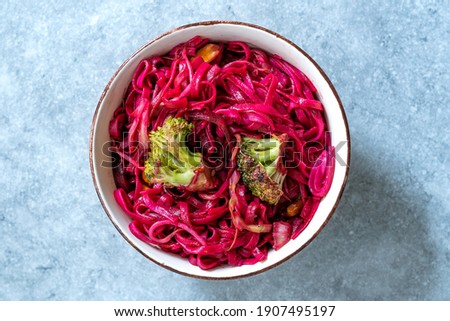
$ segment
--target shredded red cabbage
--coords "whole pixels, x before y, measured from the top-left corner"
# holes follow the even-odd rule
[[[116,109],[109,128],[113,153],[117,161],[113,169],[117,189],[114,194],[117,203],[132,220],[129,226],[131,232],[139,239],[165,251],[178,254],[204,270],[226,264],[233,265],[254,264],[265,259],[270,248],[278,250],[291,239],[295,239],[309,224],[321,200],[330,188],[334,172],[334,150],[330,142],[322,104],[317,98],[317,89],[303,73],[277,55],[270,54],[238,41],[218,43],[197,36],[172,49],[167,55],[157,56],[142,60],[136,70],[121,105]],[[215,185],[211,190],[194,192],[179,188],[168,188],[160,184],[147,184],[143,178],[144,162],[149,151],[149,132],[158,128],[168,116],[185,118],[194,125],[194,138],[201,143],[190,146],[196,151],[201,146],[209,146],[201,150],[203,162],[214,169]],[[284,150],[283,164],[287,172],[283,185],[283,196],[277,205],[271,205],[252,195],[242,181],[236,167],[236,157],[241,136],[260,138],[268,134],[277,135],[287,134],[288,141]],[[303,205],[297,212],[288,208],[295,202]],[[209,50],[206,56],[198,55]]]

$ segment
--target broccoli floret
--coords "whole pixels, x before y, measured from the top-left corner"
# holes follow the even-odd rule
[[[163,183],[165,186],[172,187],[182,186],[191,191],[197,191],[210,189],[213,184],[209,169],[202,163],[201,154],[190,151],[187,145],[187,137],[192,131],[193,125],[189,123],[183,118],[176,118],[168,117],[162,127],[149,133],[150,152],[146,161],[144,173],[149,183]]]
[[[281,147],[287,136],[283,135],[279,137],[273,136],[269,138],[257,139],[247,137],[243,137],[241,148],[238,157],[238,169],[241,173],[244,184],[248,187],[252,194],[258,197],[262,200],[274,205],[277,204],[280,198],[283,194],[282,189],[282,185],[286,175],[279,170],[277,165],[281,157]]]

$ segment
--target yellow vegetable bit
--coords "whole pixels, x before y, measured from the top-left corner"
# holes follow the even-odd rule
[[[219,46],[215,44],[210,44],[212,43],[208,44],[207,44],[198,50],[196,56],[198,56],[202,57],[204,61],[208,63],[214,60],[219,54]]]
[[[148,185],[150,185],[150,182],[147,177],[144,171],[143,171],[141,175],[142,178],[144,182]],[[144,185],[143,186],[144,189],[148,189],[148,186]]]
[[[299,200],[295,202],[288,206],[285,216],[292,217],[298,214],[301,210],[303,206],[303,204],[302,200]]]

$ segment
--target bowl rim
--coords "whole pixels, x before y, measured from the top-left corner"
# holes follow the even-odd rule
[[[293,42],[281,35],[267,28],[254,24],[240,21],[226,20],[208,20],[183,25],[170,30],[154,38],[139,48],[125,60],[115,72],[105,87],[100,97],[96,107],[90,129],[89,150],[90,169],[92,178],[97,195],[106,214],[117,230],[128,243],[146,258],[162,267],[179,274],[199,279],[212,280],[227,280],[243,278],[259,274],[269,270],[287,261],[296,255],[312,242],[323,229],[329,221],[337,208],[345,189],[348,178],[351,159],[351,141],[349,127],[345,111],[339,96],[334,86],[326,74],[314,59],[309,56],[305,51]],[[130,60],[140,53],[144,49],[158,40],[177,31],[197,26],[222,25],[237,25],[261,30],[270,34],[282,40],[292,46],[309,60],[319,72],[331,89],[334,96],[338,104],[344,121],[347,139],[347,161],[345,175],[337,198],[327,217],[310,239],[292,253],[280,260],[264,268],[249,273],[226,277],[205,276],[188,273],[166,265],[157,261],[143,251],[129,238],[123,233],[121,228],[114,222],[112,215],[107,208],[104,200],[101,195],[94,169],[93,158],[93,142],[99,109],[112,83],[120,72]]]

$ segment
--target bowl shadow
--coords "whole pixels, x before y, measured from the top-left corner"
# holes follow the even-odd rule
[[[194,280],[191,285],[202,293],[202,298],[212,300],[423,300],[433,284],[434,261],[437,256],[429,236],[425,212],[431,197],[412,185],[405,189],[400,189],[397,180],[404,178],[404,174],[392,175],[384,164],[377,164],[377,160],[367,152],[353,148],[350,173],[346,189],[339,206],[327,226],[311,244],[293,258],[273,269],[256,276],[228,281],[216,281]]]

